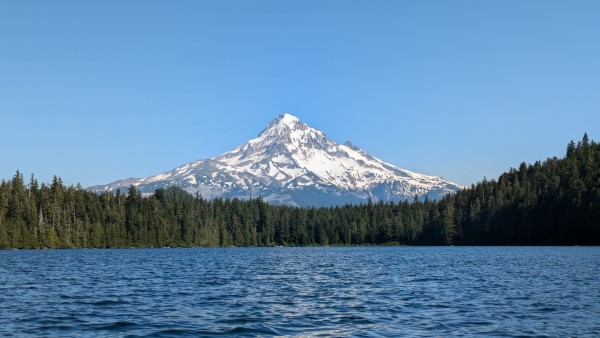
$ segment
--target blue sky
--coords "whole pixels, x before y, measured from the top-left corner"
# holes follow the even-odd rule
[[[457,183],[470,184],[485,177],[492,178],[520,163],[564,155],[567,142],[588,133],[592,139],[600,140],[600,1],[224,1],[18,1],[0,1],[0,178],[10,178],[17,169],[46,183],[56,173],[68,184],[95,185],[129,177],[150,176],[194,160],[218,155],[256,136],[277,115],[287,111],[341,143],[348,140],[385,161],[416,172],[442,176]]]

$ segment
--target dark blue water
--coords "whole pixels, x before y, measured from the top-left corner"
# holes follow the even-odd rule
[[[227,335],[272,336],[308,335],[318,336],[600,336],[600,248],[578,247],[351,247],[347,248],[255,248],[0,251],[0,336],[195,336]]]

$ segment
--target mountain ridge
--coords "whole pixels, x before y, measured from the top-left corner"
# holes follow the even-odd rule
[[[194,161],[154,176],[138,179],[130,178],[87,188],[94,192],[113,191],[133,185],[144,193],[152,193],[156,189],[176,185],[191,193],[198,193],[207,198],[224,197],[250,198],[259,196],[272,203],[305,206],[324,206],[361,203],[371,199],[377,201],[401,201],[415,197],[436,199],[464,188],[440,177],[420,174],[396,167],[369,154],[349,141],[339,144],[329,139],[323,131],[310,127],[291,114],[282,114],[273,119],[260,133],[257,137],[219,156]]]

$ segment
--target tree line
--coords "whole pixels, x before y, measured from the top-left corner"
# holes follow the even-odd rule
[[[586,133],[581,141],[568,143],[565,158],[552,158],[529,165],[522,163],[518,169],[511,169],[496,180],[484,180],[452,195],[448,195],[438,201],[416,199],[397,203],[369,202],[365,204],[333,207],[306,208],[268,204],[260,198],[245,200],[235,198],[206,200],[200,195],[193,196],[179,188],[158,189],[150,197],[143,197],[133,185],[125,192],[95,194],[78,186],[65,186],[60,178],[54,177],[50,184],[39,184],[33,174],[26,184],[23,174],[17,171],[12,179],[0,182],[0,248],[108,248],[141,247],[278,246],[344,245],[600,245],[600,144],[589,140]]]

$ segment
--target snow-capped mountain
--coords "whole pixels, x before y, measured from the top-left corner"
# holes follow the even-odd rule
[[[97,192],[120,189],[124,192],[131,183],[144,193],[152,193],[158,188],[178,186],[193,194],[198,193],[206,198],[223,197],[236,197],[241,198],[260,197],[272,203],[306,206],[336,205],[365,202],[370,198],[374,201],[397,201],[412,200],[415,195],[435,199],[464,188],[439,177],[419,174],[396,167],[370,155],[349,142],[340,145],[327,138],[323,132],[308,126],[292,115],[285,114],[277,117],[257,137],[238,147],[217,157],[196,161],[155,176],[139,179],[128,179],[88,188]]]

